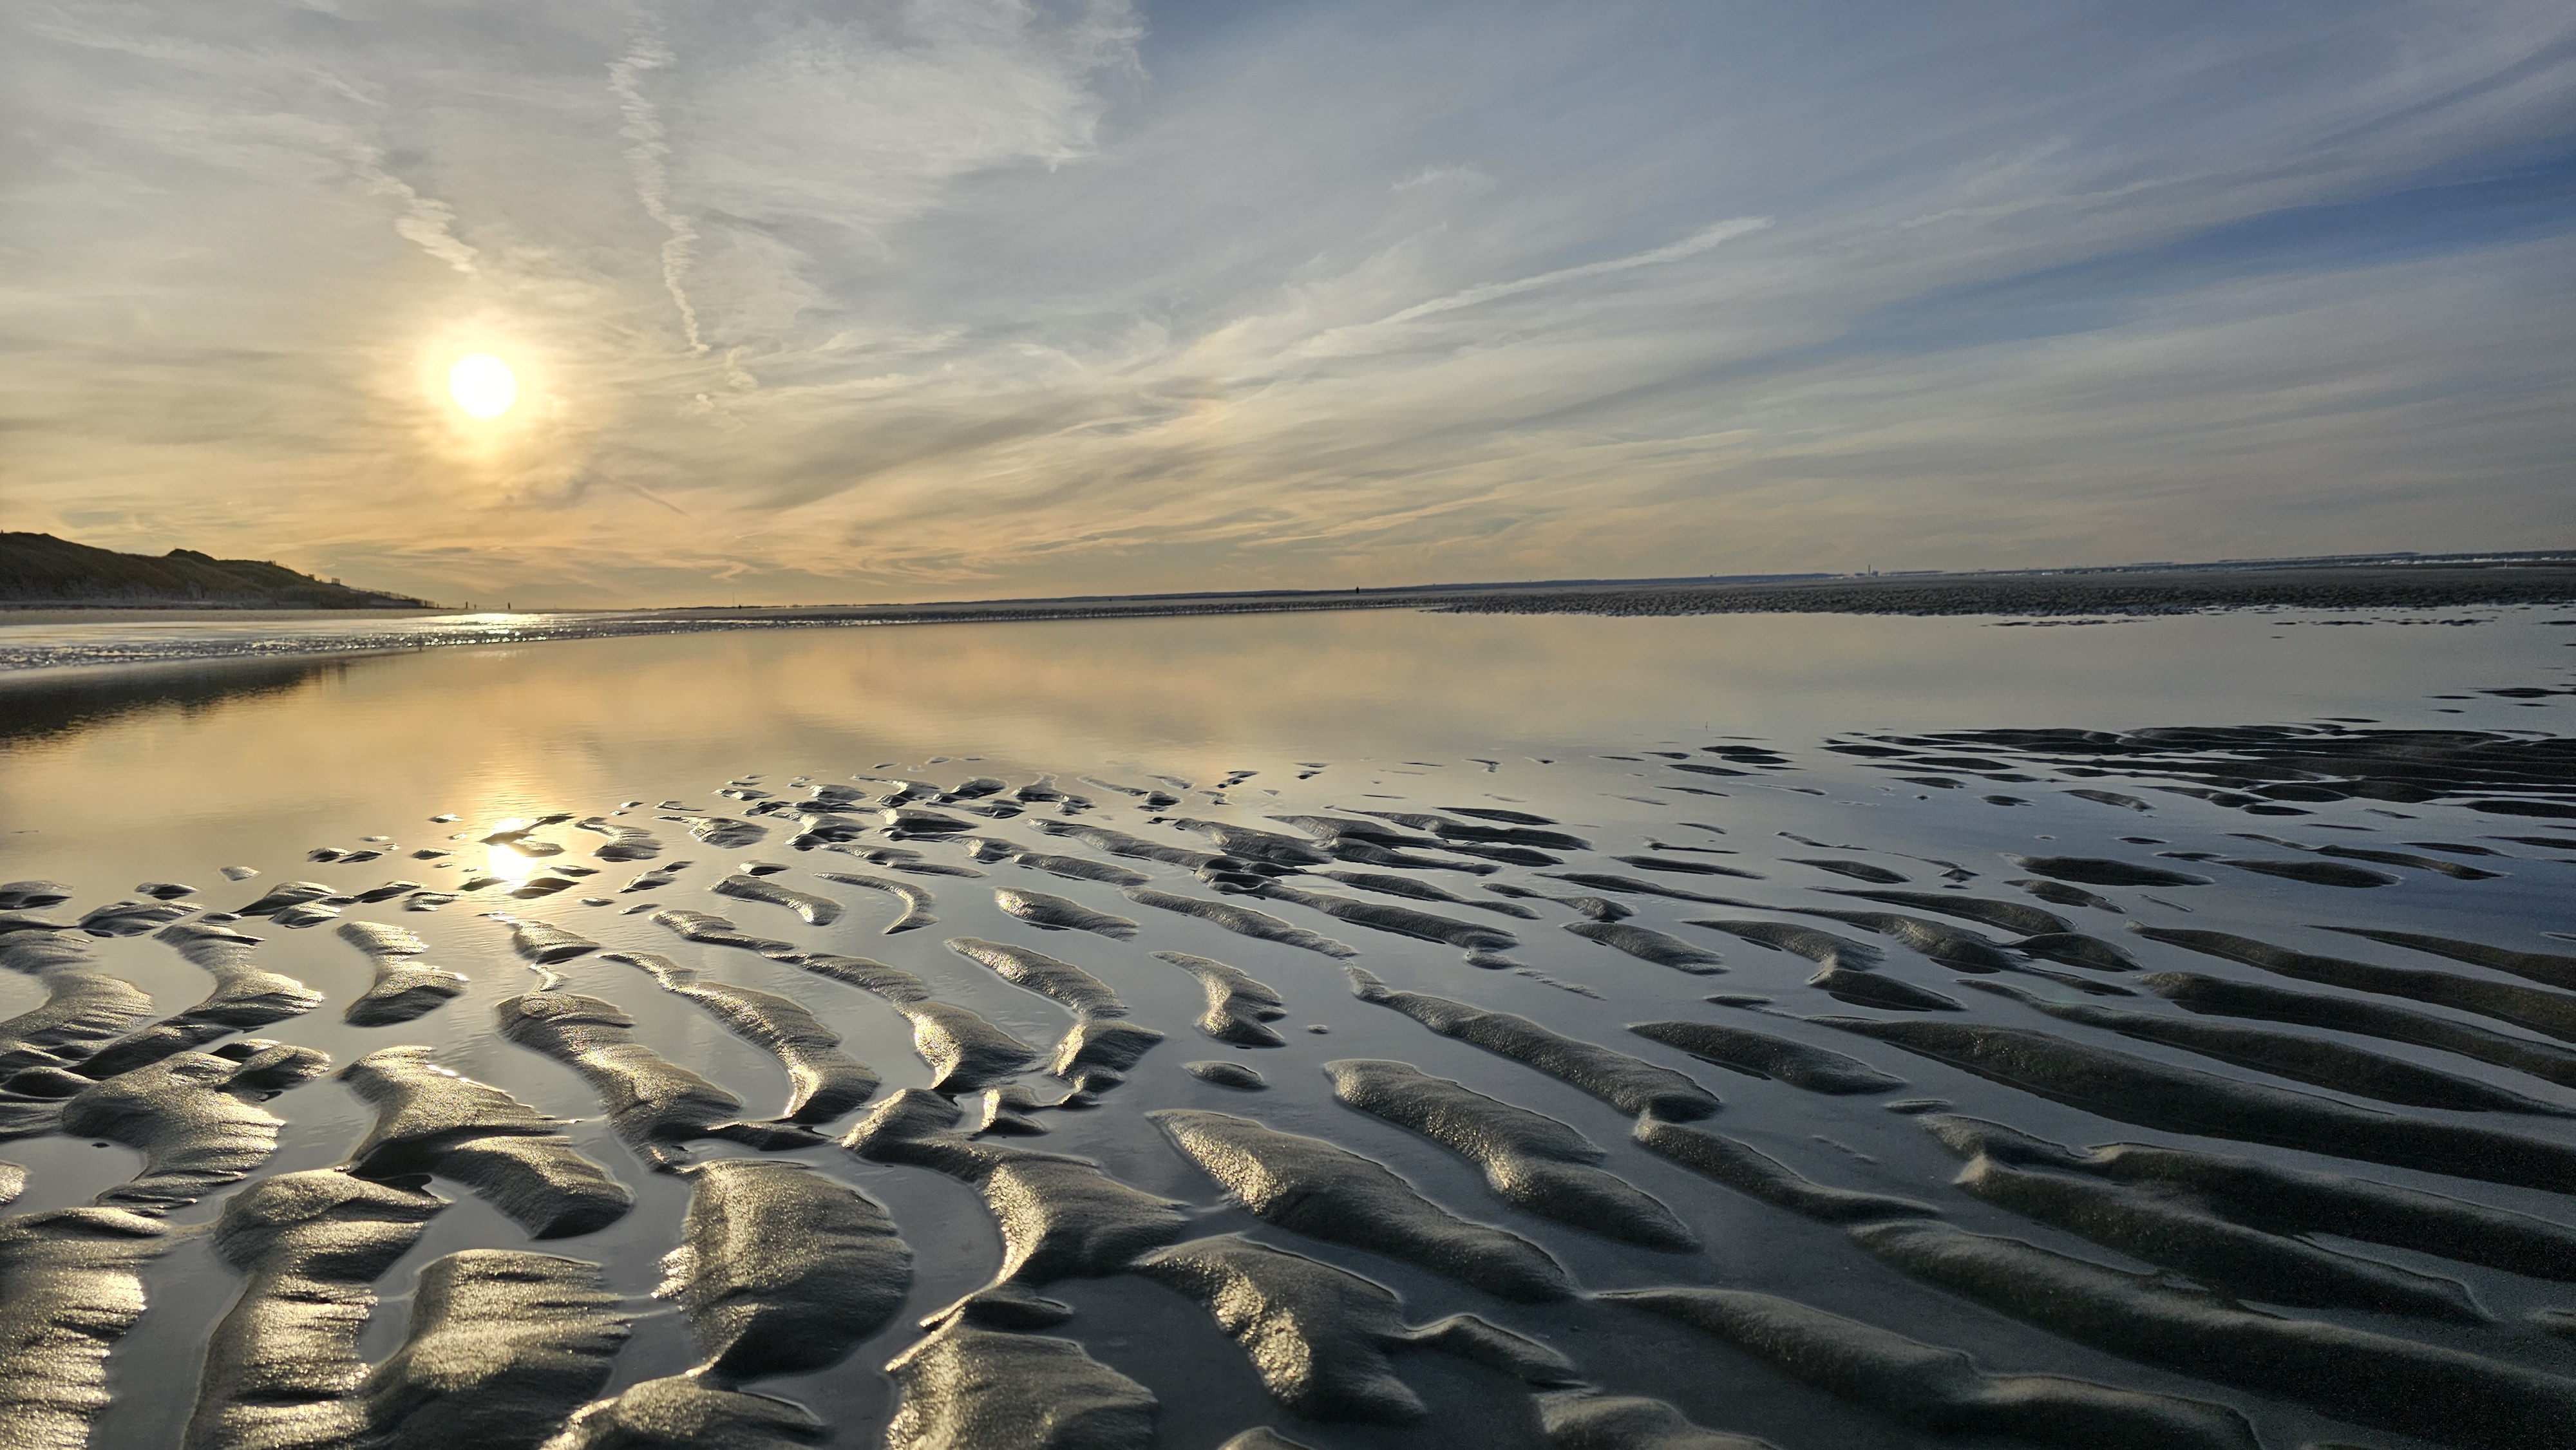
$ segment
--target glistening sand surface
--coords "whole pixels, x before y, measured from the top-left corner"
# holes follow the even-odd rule
[[[49,1425],[95,1445],[542,1442],[587,1402],[570,1444],[687,1420],[762,1443],[1211,1446],[1261,1424],[1306,1445],[1650,1445],[1681,1420],[1790,1449],[1921,1444],[2565,1444],[2576,1355],[2545,1315],[2576,1303],[2576,944],[2559,939],[2576,845],[2563,610],[2160,618],[2080,627],[1817,616],[1620,620],[1369,614],[615,639],[78,675],[0,688],[0,881],[35,882],[0,976],[0,1017],[57,1002],[89,1016],[9,1024],[3,1158],[28,1170],[0,1239],[11,1339],[76,1316],[91,1340],[1,1362],[0,1443],[37,1423],[28,1392],[61,1385]],[[422,1062],[496,1089],[428,1135],[386,1105],[441,1079]],[[371,1026],[342,1015],[390,974],[426,966],[467,979]],[[472,1344],[494,1378],[441,1388],[413,1368]],[[885,934],[911,907],[854,873],[923,891],[936,922]],[[140,1316],[74,1312],[140,1284]],[[1660,938],[1722,959],[1659,964]]]

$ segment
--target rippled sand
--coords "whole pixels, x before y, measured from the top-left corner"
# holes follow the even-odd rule
[[[1883,721],[1757,731],[1672,721],[1728,707],[1712,692],[1598,704],[1592,745],[1518,725],[1463,745],[1486,702],[1464,690],[1417,718],[1193,731],[1187,744],[1104,756],[1063,721],[1113,670],[1014,709],[1013,749],[890,761],[882,739],[942,727],[975,742],[986,667],[819,674],[810,638],[757,661],[642,640],[449,666],[414,660],[57,723],[0,757],[24,825],[0,853],[0,1285],[0,1445],[1448,1446],[2555,1446],[2576,1442],[2576,938],[2576,740],[2554,733],[2557,632],[2535,619],[2512,650],[2417,660],[2370,720],[2267,713],[2176,728],[1974,725],[1977,691],[1909,702],[1881,667]],[[1279,699],[1293,715],[1426,688],[1443,633],[1410,676]],[[1027,681],[1102,637],[1028,635],[1011,647]],[[1171,717],[1186,691],[1131,675],[1130,708]],[[1273,697],[1249,687],[1189,698],[1249,720]],[[1242,673],[1285,683],[1319,662],[1283,654]],[[2010,631],[1956,646],[2008,673]],[[393,710],[421,728],[329,734]],[[1344,754],[1365,733],[1426,748]]]

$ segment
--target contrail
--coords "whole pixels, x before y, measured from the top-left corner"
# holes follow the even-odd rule
[[[455,211],[444,202],[421,196],[411,185],[383,169],[381,153],[370,147],[359,147],[351,157],[352,165],[370,193],[396,198],[403,204],[404,214],[394,223],[397,233],[464,275],[476,275],[476,249],[459,239],[453,231]]]
[[[653,105],[642,92],[641,81],[646,74],[674,66],[677,58],[656,32],[640,33],[626,55],[608,65],[610,90],[617,96],[625,122],[619,134],[631,143],[626,152],[640,205],[668,234],[660,250],[664,283],[679,313],[690,352],[705,353],[697,317],[682,282],[692,257],[696,233],[690,222],[667,205],[666,132]]]

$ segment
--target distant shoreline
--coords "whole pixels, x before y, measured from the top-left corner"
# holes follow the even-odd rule
[[[2164,614],[2252,608],[2408,608],[2576,602],[2576,560],[2548,563],[2277,566],[2040,574],[1871,577],[1697,586],[1644,585],[1626,589],[1567,589],[1527,598],[1496,596],[1452,606],[1469,611],[1663,615],[1752,612],[1936,615]]]
[[[1449,612],[1568,613],[1639,616],[1758,612],[1929,615],[2149,614],[2260,607],[2379,608],[2576,602],[2576,558],[2489,563],[2298,563],[1996,573],[1572,581],[1318,590],[1241,591],[972,600],[901,604],[700,607],[462,612],[432,608],[278,608],[156,604],[131,606],[53,602],[0,603],[0,627],[91,623],[280,622],[531,616],[685,628],[1087,619],[1408,608]]]
[[[1635,617],[1762,613],[2041,618],[2054,616],[2145,617],[2265,608],[2344,610],[2576,605],[2576,561],[2508,564],[2350,564],[1980,575],[1817,577],[1752,581],[1613,581],[1558,584],[969,601],[913,605],[713,608],[449,614],[415,610],[125,609],[110,607],[0,610],[0,679],[243,659],[327,658],[461,646],[522,646],[565,640],[740,630],[1165,618],[1396,609],[1449,613],[1578,614]],[[153,631],[148,626],[193,623],[210,628]]]
[[[455,613],[431,607],[374,607],[351,609],[169,604],[122,605],[45,602],[0,602],[0,627],[68,624],[218,622],[384,619],[436,617]]]

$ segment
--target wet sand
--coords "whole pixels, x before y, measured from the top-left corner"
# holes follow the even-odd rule
[[[212,606],[197,607],[55,606],[15,604],[0,604],[0,627],[93,624],[143,624],[245,622],[288,623],[316,620],[366,620],[411,619],[435,616],[443,612],[430,608],[342,610],[312,609],[259,609]]]
[[[0,741],[16,832],[0,842],[0,1442],[249,1446],[1485,1447],[1736,1450],[1923,1445],[2551,1447],[2576,1420],[2576,953],[2561,906],[2576,865],[2576,754],[2557,732],[2557,632],[2535,622],[2454,707],[2431,655],[2377,649],[2379,715],[2094,728],[1942,718],[2014,697],[1971,682],[1940,712],[1882,697],[1867,718],[1755,732],[1592,691],[1586,740],[1462,742],[1511,696],[1471,669],[1443,718],[1383,717],[1337,654],[1262,746],[1228,726],[1289,708],[1287,671],[1213,691],[1186,744],[1102,753],[1061,728],[1071,701],[1108,689],[1169,724],[1182,684],[1080,660],[1007,751],[987,750],[995,693],[915,652],[831,678],[813,641],[599,641],[472,662],[452,654],[349,662],[308,688],[210,695]],[[1067,635],[1034,631],[991,677],[1030,692]],[[350,727],[366,693],[426,734]],[[889,748],[898,730],[971,754]]]

